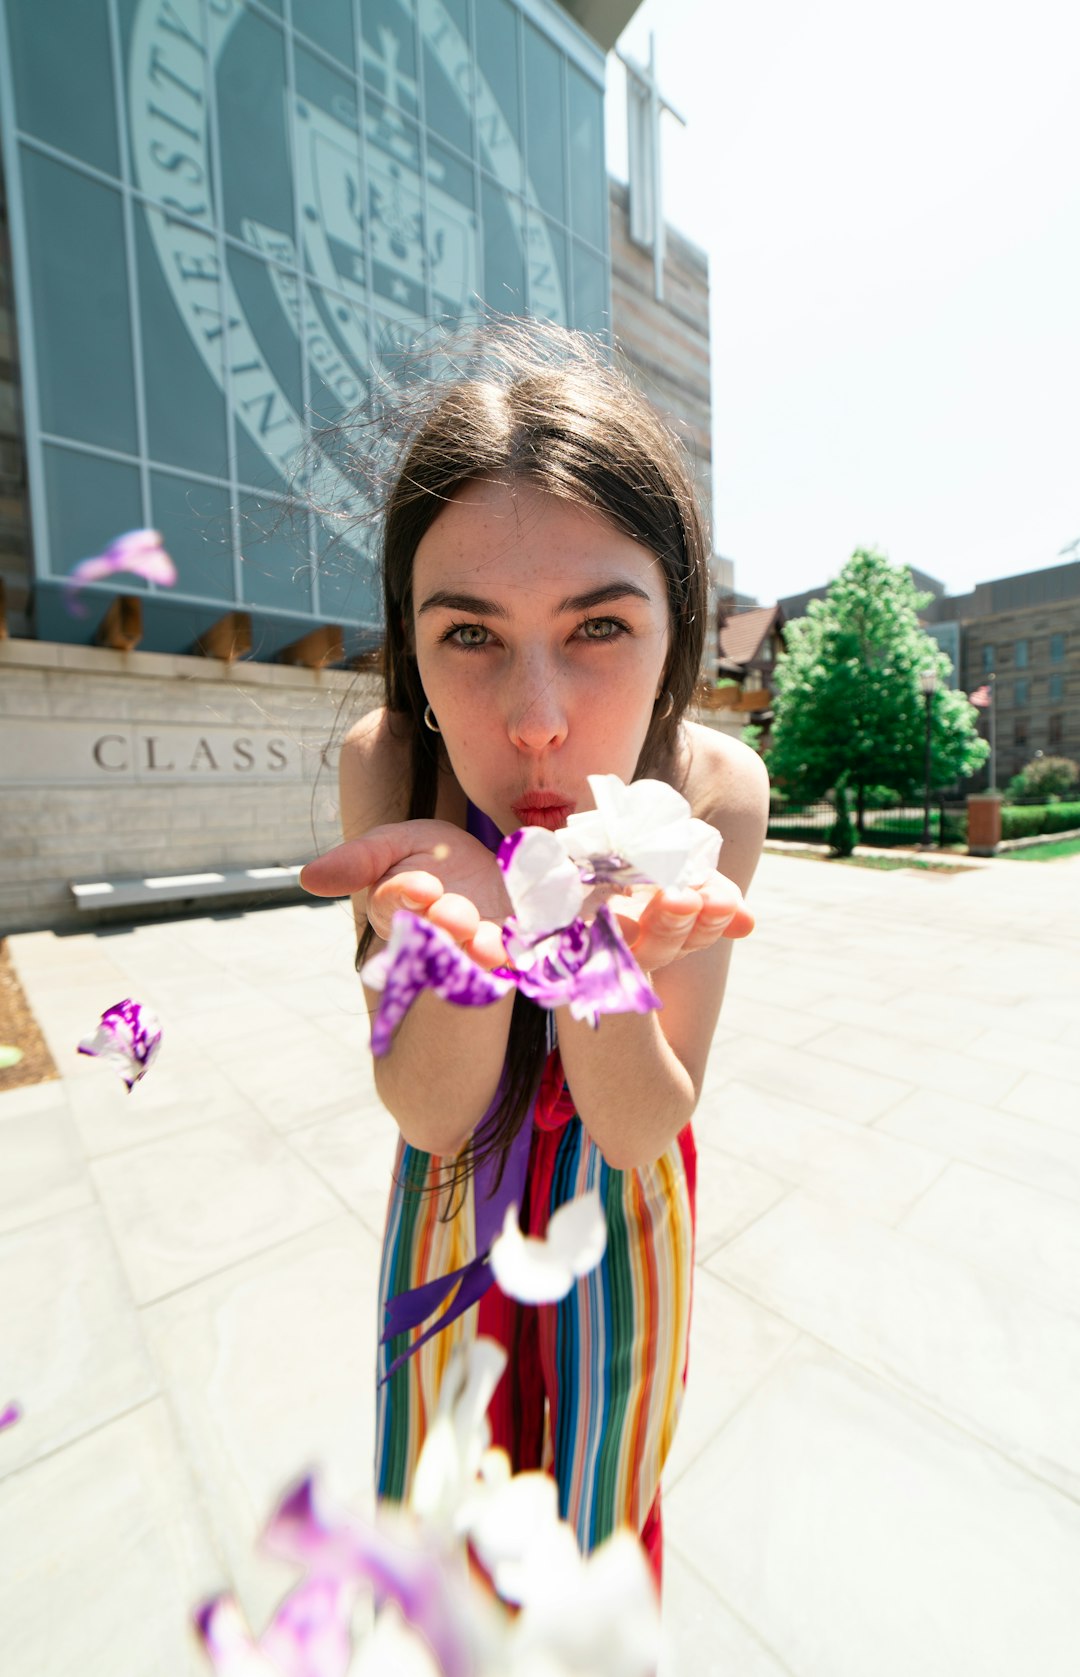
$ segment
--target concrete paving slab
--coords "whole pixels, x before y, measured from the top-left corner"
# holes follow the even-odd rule
[[[666,1481],[668,1677],[865,1677],[1072,1674],[1080,1632],[1073,1581],[1080,1556],[1079,1312],[1075,1290],[1080,1186],[1074,950],[1080,945],[1080,863],[994,864],[966,874],[879,873],[767,854],[753,892],[760,932],[739,948],[698,1117],[701,1204],[689,1390]],[[370,1496],[377,1247],[395,1131],[375,1097],[350,917],[342,905],[305,904],[55,937],[39,932],[10,940],[15,962],[63,1075],[60,1082],[0,1096],[0,1327],[6,1399],[21,1399],[26,1418],[0,1436],[0,1544],[14,1531],[18,1560],[0,1560],[0,1616],[27,1671],[194,1671],[184,1615],[204,1591],[230,1584],[261,1623],[284,1579],[253,1547],[258,1528],[286,1481],[316,1462],[354,1507]],[[165,1001],[166,1048],[130,1098],[110,1070],[73,1052],[108,1003],[152,991]],[[126,1601],[100,1562],[115,1552],[140,1596],[130,1655],[115,1634]],[[68,1612],[24,1580],[52,1556]]]

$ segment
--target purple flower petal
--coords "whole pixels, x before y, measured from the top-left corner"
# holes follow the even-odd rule
[[[195,1627],[215,1671],[222,1677],[281,1677],[281,1673],[259,1650],[234,1599],[230,1596],[221,1596],[204,1604],[195,1615]]]
[[[533,949],[534,965],[515,974],[518,986],[527,997],[547,1009],[569,1004],[572,1016],[596,1027],[600,1014],[650,1011],[662,1005],[631,953],[610,910],[604,904],[588,926],[580,920]],[[513,950],[512,934],[508,939],[508,949]]]
[[[306,1579],[284,1599],[259,1642],[259,1649],[285,1677],[346,1677],[352,1656],[351,1617],[357,1591],[355,1583],[315,1577]]]
[[[93,1035],[82,1040],[78,1045],[77,1052],[93,1057],[102,1057],[115,1063],[129,1091],[145,1074],[159,1050],[162,1032],[155,1014],[142,1004],[127,998],[105,1010]]]
[[[0,1413],[0,1431],[4,1430],[15,1424],[21,1419],[22,1413],[21,1406],[15,1402],[11,1402]]]
[[[148,529],[136,529],[117,537],[101,554],[82,560],[74,566],[67,579],[67,604],[73,615],[85,615],[85,609],[78,602],[78,595],[84,584],[105,579],[120,572],[136,575],[159,586],[174,586],[177,580],[177,571],[174,563],[163,547],[161,533]]]
[[[403,1518],[394,1520],[386,1510],[377,1523],[368,1523],[348,1514],[327,1515],[316,1503],[312,1479],[306,1479],[284,1498],[269,1524],[264,1541],[270,1553],[305,1566],[310,1578],[335,1584],[366,1583],[373,1589],[377,1606],[393,1601],[405,1619],[426,1640],[444,1677],[470,1677],[474,1669],[472,1639],[466,1614],[467,1602],[458,1577],[435,1547],[425,1546],[415,1528]]]
[[[382,992],[371,1030],[372,1053],[377,1057],[388,1051],[395,1030],[421,992],[429,989],[443,999],[462,1006],[487,1006],[509,993],[513,981],[485,971],[466,955],[446,932],[407,910],[399,910],[393,917],[391,935],[385,949],[365,964],[361,976],[366,986]]]

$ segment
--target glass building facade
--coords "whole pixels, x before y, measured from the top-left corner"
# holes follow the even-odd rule
[[[71,618],[63,588],[72,566],[130,527],[159,528],[180,575],[169,592],[124,576],[122,590],[142,596],[145,648],[179,652],[227,611],[248,611],[257,625],[256,655],[269,656],[318,623],[342,624],[360,646],[377,630],[376,586],[362,539],[333,537],[313,515],[290,516],[292,472],[313,430],[337,421],[392,371],[403,346],[491,311],[527,314],[602,332],[608,325],[610,274],[603,134],[603,55],[556,4],[537,0],[0,0],[3,132],[31,494],[36,628],[42,639],[88,639],[114,589],[102,589],[86,619]]]

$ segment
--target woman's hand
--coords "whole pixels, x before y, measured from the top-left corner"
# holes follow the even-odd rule
[[[612,899],[611,906],[637,962],[645,972],[655,972],[684,955],[710,947],[722,938],[733,939],[745,937],[753,930],[754,919],[746,907],[739,886],[715,871],[699,889],[675,888],[654,890],[651,895],[636,892],[628,899]]]
[[[489,969],[505,962],[500,925],[511,910],[495,857],[482,843],[451,823],[434,820],[413,820],[376,827],[361,837],[347,841],[305,866],[299,878],[303,889],[316,896],[333,897],[366,893],[366,916],[379,938],[387,940],[394,912],[405,908],[423,916],[453,937],[478,964]]]

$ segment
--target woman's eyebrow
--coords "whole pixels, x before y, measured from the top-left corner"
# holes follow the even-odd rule
[[[493,600],[453,590],[437,590],[427,597],[417,608],[417,617],[433,610],[446,609],[464,612],[476,617],[490,617],[504,620],[510,615],[506,607]]]
[[[651,605],[652,598],[646,589],[628,579],[618,579],[581,593],[565,597],[553,607],[552,617],[556,618],[567,613],[586,610],[600,605],[627,598],[637,598]],[[506,605],[494,600],[455,590],[435,590],[417,608],[417,616],[439,609],[459,611],[473,616],[505,620],[512,615]]]

